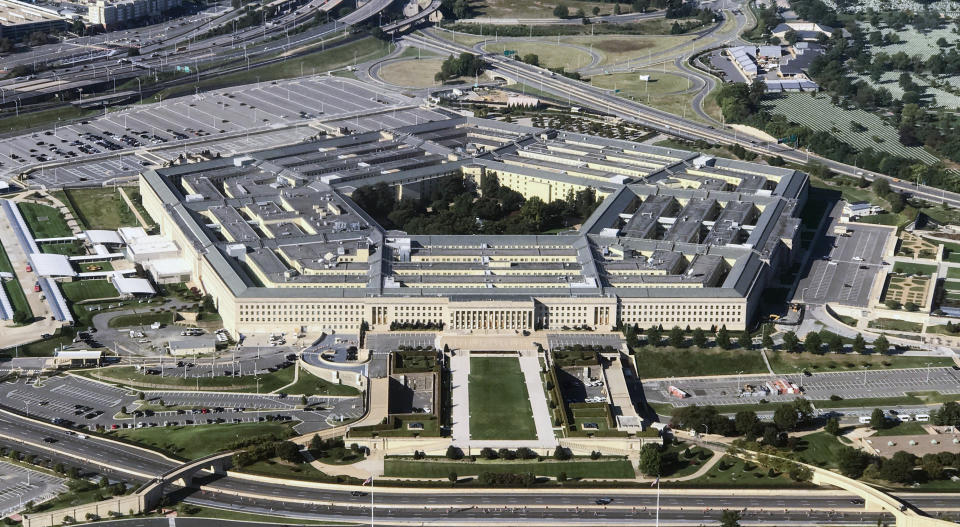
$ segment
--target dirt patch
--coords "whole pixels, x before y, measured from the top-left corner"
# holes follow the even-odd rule
[[[593,47],[601,51],[608,52],[624,52],[637,51],[654,47],[654,43],[646,40],[632,39],[605,39],[593,43]]]

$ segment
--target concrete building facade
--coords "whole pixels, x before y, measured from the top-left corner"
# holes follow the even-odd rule
[[[144,206],[178,248],[195,285],[213,296],[226,328],[235,333],[355,331],[364,323],[372,329],[388,329],[391,323],[432,323],[454,333],[576,329],[612,330],[622,324],[741,329],[749,324],[770,275],[798,257],[799,212],[806,198],[808,176],[792,170],[703,156],[690,152],[470,118],[458,118],[400,129],[324,138],[311,143],[145,172],[139,180]],[[526,198],[559,199],[577,190],[593,189],[603,202],[575,233],[555,235],[415,235],[383,229],[348,197],[357,188],[384,182],[400,196],[425,197],[443,178],[460,177],[469,183],[491,174]],[[472,154],[454,146],[469,143]]]

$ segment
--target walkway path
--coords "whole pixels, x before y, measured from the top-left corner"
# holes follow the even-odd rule
[[[538,355],[519,357],[520,366],[524,376],[531,408],[533,412],[538,441],[545,446],[552,446],[557,443],[553,433],[551,418],[551,413],[548,407],[545,394],[540,376],[540,365]]]
[[[449,363],[451,371],[452,393],[452,436],[454,444],[466,446],[470,440],[469,405],[469,390],[470,359],[469,353],[460,351],[451,357]]]

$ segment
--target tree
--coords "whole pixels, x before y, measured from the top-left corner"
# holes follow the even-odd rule
[[[798,464],[794,464],[792,468],[790,469],[788,474],[790,478],[794,481],[801,482],[808,481],[812,478],[813,474],[811,470],[804,466]]]
[[[724,324],[717,333],[716,338],[716,342],[718,346],[724,349],[729,349],[731,344],[729,334]]]
[[[453,484],[455,484],[458,480],[458,474],[455,472],[451,471],[448,475],[448,480]]]
[[[748,330],[743,330],[738,336],[737,342],[739,347],[745,350],[748,350],[752,348],[752,338]]]
[[[827,339],[828,349],[833,353],[842,353],[844,350],[842,338],[838,334],[830,333]]]
[[[450,445],[446,452],[445,457],[452,460],[459,460],[463,459],[464,455],[462,450],[456,446]]]
[[[871,456],[861,450],[847,446],[843,446],[836,454],[838,467],[841,473],[847,477],[858,478],[862,476],[864,471],[871,462]]]
[[[699,348],[704,348],[707,344],[707,339],[704,330],[701,328],[696,328],[693,332],[692,341],[693,339],[693,344]]]
[[[569,460],[572,456],[570,450],[558,445],[555,449],[552,457],[556,460],[563,461]]]
[[[861,333],[857,333],[852,345],[852,350],[856,353],[863,354],[868,353],[865,340]]]
[[[919,310],[919,306],[915,303],[911,301],[907,301],[909,302],[904,303],[904,309],[905,309],[910,312],[915,312]]]
[[[600,11],[600,9],[598,6],[594,6],[591,11],[594,16],[598,16]]]
[[[568,18],[570,14],[569,13],[569,9],[566,5],[562,4],[558,4],[553,11],[553,15],[558,18]]]
[[[775,344],[773,339],[769,331],[763,331],[762,340],[762,345],[764,349],[773,349]]]
[[[616,3],[613,9],[613,15],[620,15],[622,11],[619,3]]]
[[[759,424],[759,420],[755,412],[751,411],[740,411],[735,415],[734,422],[737,433],[741,435],[749,436],[754,434]]]
[[[806,351],[812,353],[817,354],[821,354],[822,341],[819,333],[813,332],[808,333],[804,340],[804,346]]]
[[[299,446],[291,441],[281,441],[276,444],[275,450],[276,456],[285,461],[293,463],[298,463],[302,461],[302,459]]]
[[[724,509],[722,513],[720,520],[720,527],[740,527],[741,512],[734,510],[728,510]]]
[[[792,331],[787,331],[783,336],[783,346],[784,350],[791,353],[796,351],[799,344],[799,339],[796,334],[796,333]]]
[[[960,426],[960,404],[954,401],[950,401],[943,404],[939,410],[934,410],[931,417],[934,424],[940,426]]]
[[[647,344],[651,346],[661,346],[662,334],[660,327],[655,325],[646,331],[647,338]]]
[[[799,421],[796,409],[791,405],[787,405],[786,404],[778,407],[775,411],[773,417],[773,421],[779,430],[786,431],[791,431],[795,429]]]
[[[683,330],[679,326],[675,326],[670,330],[669,337],[669,344],[675,348],[679,348],[683,347],[684,341],[684,337]]]
[[[661,474],[663,459],[663,455],[659,445],[648,443],[642,447],[638,463],[638,469],[644,474],[648,476],[658,476]]]
[[[886,418],[885,414],[883,410],[879,408],[875,408],[872,412],[870,422],[872,428],[876,430],[880,430],[884,429],[888,427],[888,422]]]
[[[826,422],[825,427],[825,431],[831,435],[838,436],[840,432],[840,426],[839,419],[835,417],[830,417]]]
[[[881,335],[873,341],[874,351],[881,354],[887,354],[890,350],[889,343],[885,336]]]
[[[302,395],[300,401],[301,406],[307,406],[308,404],[308,397],[307,399],[306,395]]]
[[[914,479],[914,468],[916,464],[916,456],[904,451],[898,451],[889,459],[883,461],[880,468],[880,476],[885,480],[896,483],[908,483]]]
[[[101,488],[105,488],[109,486],[109,480],[106,475],[102,476],[101,477],[99,481],[97,485]]]

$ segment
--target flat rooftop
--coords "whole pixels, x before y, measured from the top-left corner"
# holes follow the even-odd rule
[[[145,172],[142,176],[174,213],[176,223],[189,234],[238,297],[462,294],[509,295],[605,295],[682,296],[697,288],[700,296],[741,296],[755,274],[794,238],[800,222],[794,214],[807,186],[807,176],[793,170],[704,156],[698,153],[480,119],[459,117],[386,130],[330,135],[291,146]],[[427,236],[386,230],[348,197],[360,187],[382,183],[403,196],[418,196],[418,191],[468,168],[495,172],[503,185],[556,185],[557,189],[594,187],[605,199],[577,233],[560,235],[521,235]]]

